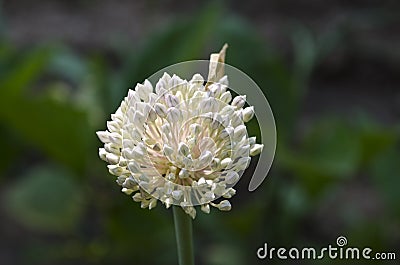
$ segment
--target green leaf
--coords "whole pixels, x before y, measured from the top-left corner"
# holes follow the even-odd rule
[[[14,161],[17,160],[18,156],[24,151],[24,147],[20,140],[15,135],[11,133],[9,129],[2,125],[0,125],[0,145],[2,148],[3,152],[8,155],[3,155],[0,160],[0,178],[4,178],[5,177],[4,172],[12,166]]]
[[[373,120],[369,117],[362,113],[360,113],[356,122],[360,128],[359,129],[360,137],[362,142],[363,158],[363,166],[367,167],[382,154],[386,152],[394,145],[399,138],[399,132],[395,128],[380,124]]]
[[[0,80],[0,96],[5,97],[13,97],[18,96],[34,81],[39,78],[47,66],[49,61],[50,55],[51,53],[49,49],[45,48],[39,48],[22,55],[17,58],[12,58],[13,62],[11,66],[10,64],[7,72],[2,73]]]
[[[387,151],[381,154],[374,160],[370,166],[370,170],[372,179],[375,185],[381,193],[388,206],[390,207],[393,213],[397,214],[397,217],[400,218],[400,194],[398,190],[400,186],[400,177],[399,179],[400,165],[399,160],[400,154],[399,149],[400,143],[398,142],[397,144],[393,144]]]
[[[74,228],[80,219],[83,209],[83,195],[80,187],[76,184],[71,176],[59,168],[42,167],[34,169],[25,176],[19,179],[7,190],[5,200],[8,213],[12,215],[19,223],[31,229],[35,229],[48,232],[67,232]]]
[[[11,129],[15,131],[21,136],[51,157],[73,169],[80,172],[85,168],[88,151],[90,131],[85,113],[68,105],[48,98],[36,99],[30,99],[22,98],[13,100],[12,99],[2,100],[0,107],[0,121]]]
[[[295,176],[300,176],[307,189],[314,194],[319,194],[331,182],[352,176],[359,167],[362,155],[362,150],[360,137],[354,129],[345,122],[332,119],[328,119],[318,123],[305,135],[299,151],[292,151],[284,150],[281,154],[281,163],[293,172]]]
[[[356,132],[351,127],[344,123],[336,122],[333,120],[328,121],[321,124],[313,129],[304,141],[304,149],[312,159],[317,168],[321,169],[329,175],[336,176],[348,176],[354,173],[357,168],[361,153],[360,141]]]
[[[58,76],[68,79],[68,81],[77,83],[81,83],[83,79],[87,76],[88,72],[86,61],[81,58],[72,52],[72,51],[65,47],[60,47],[55,49],[51,58],[49,64],[50,71]]]
[[[30,95],[34,92],[29,89],[35,82],[42,78],[53,54],[53,49],[47,48],[38,48],[19,54],[4,44],[3,47],[6,51],[1,58],[1,62],[2,66],[5,70],[0,77],[0,122],[19,137],[23,137],[25,142],[31,143],[37,148],[56,160],[78,171],[82,171],[85,167],[89,133],[86,114],[65,102],[60,102],[48,96],[37,97]]]

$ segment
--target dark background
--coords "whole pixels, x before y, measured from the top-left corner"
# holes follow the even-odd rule
[[[197,264],[353,264],[355,261],[307,260],[303,261],[257,260],[256,250],[266,242],[273,247],[323,247],[335,243],[338,236],[347,236],[349,246],[370,247],[376,252],[398,252],[400,248],[400,125],[400,6],[398,1],[338,1],[277,1],[219,1],[211,2],[92,0],[49,1],[1,0],[0,33],[0,264],[178,264],[171,211],[159,206],[151,211],[140,209],[140,205],[121,193],[105,165],[97,156],[97,148],[101,146],[95,134],[96,130],[104,130],[106,121],[125,95],[128,87],[142,81],[156,71],[171,64],[191,59],[206,59],[226,42],[229,46],[226,62],[248,73],[265,92],[276,118],[278,137],[276,157],[268,178],[253,194],[247,191],[250,173],[244,176],[237,186],[238,192],[232,201],[233,209],[228,213],[213,211],[209,216],[200,212],[194,222],[196,257]],[[250,126],[250,134],[257,134],[257,128]],[[389,261],[374,264],[395,264]]]

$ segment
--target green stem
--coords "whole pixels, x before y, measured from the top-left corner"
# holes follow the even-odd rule
[[[173,212],[175,228],[175,232],[177,244],[179,263],[179,265],[194,265],[193,241],[192,228],[192,220],[190,216],[185,213],[181,207],[177,206],[173,206]]]

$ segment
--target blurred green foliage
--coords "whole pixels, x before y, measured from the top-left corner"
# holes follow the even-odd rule
[[[186,60],[206,58],[226,42],[230,44],[226,62],[249,74],[263,89],[270,102],[276,118],[279,142],[275,163],[271,175],[264,185],[254,193],[245,192],[249,176],[241,181],[239,194],[233,199],[234,209],[229,213],[200,214],[194,221],[198,261],[202,264],[256,264],[255,250],[266,241],[275,245],[299,246],[327,244],[334,241],[339,234],[349,235],[353,244],[378,246],[384,250],[392,250],[399,243],[400,199],[399,156],[399,127],[379,123],[366,112],[346,118],[338,116],[322,116],[310,124],[304,132],[299,133],[298,122],[312,71],[341,38],[337,31],[317,40],[306,28],[296,27],[293,31],[293,64],[289,65],[276,48],[271,47],[244,21],[236,16],[225,14],[222,6],[214,3],[191,18],[179,18],[161,30],[152,34],[136,47],[119,47],[114,50],[118,64],[110,65],[107,55],[97,52],[81,55],[67,47],[56,45],[43,45],[22,49],[15,47],[4,38],[0,42],[0,144],[2,151],[0,166],[3,205],[9,219],[16,221],[16,226],[26,238],[20,244],[16,261],[22,264],[61,264],[72,262],[79,264],[107,264],[120,262],[136,264],[176,264],[176,251],[171,214],[160,206],[148,213],[121,193],[97,155],[98,141],[94,132],[105,127],[105,122],[127,92],[127,87],[142,81],[156,71],[170,64]],[[363,199],[379,206],[376,212],[364,213],[357,203],[349,204],[353,194],[342,198],[342,189],[366,182],[369,188]],[[363,217],[355,222],[345,216],[347,203],[354,215]],[[251,126],[249,134],[257,134],[257,127]],[[337,207],[333,209],[326,209],[332,200]],[[337,227],[329,228],[332,219],[336,219]],[[315,215],[322,210],[324,216]]]
[[[9,208],[10,213],[15,216],[26,226],[32,229],[42,230],[52,232],[60,232],[69,231],[76,226],[83,209],[83,199],[82,188],[75,183],[71,177],[61,170],[49,167],[32,169],[28,172],[29,176],[24,176],[11,186],[6,196],[7,200],[6,203]]]

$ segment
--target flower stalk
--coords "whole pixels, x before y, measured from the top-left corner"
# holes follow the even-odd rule
[[[177,245],[179,265],[194,265],[193,239],[192,228],[192,220],[190,216],[185,213],[181,207],[177,206],[173,206],[173,211],[175,230]]]

